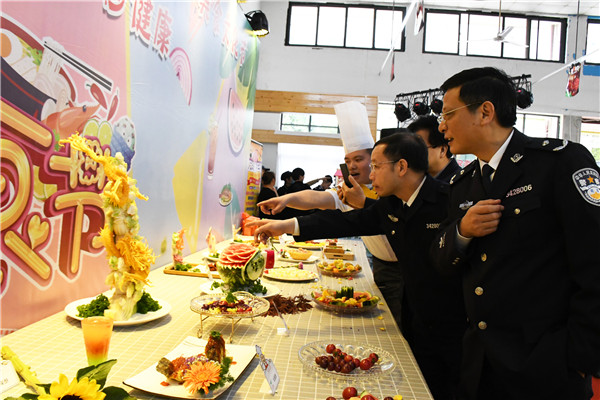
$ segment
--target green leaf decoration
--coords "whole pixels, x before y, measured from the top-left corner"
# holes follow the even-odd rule
[[[131,400],[136,399],[136,398],[129,395],[129,393],[122,388],[111,386],[107,387],[102,390],[106,395],[105,399],[116,400]]]
[[[112,359],[99,364],[94,366],[90,366],[79,370],[77,373],[77,380],[86,377],[90,380],[94,379],[98,383],[102,389],[106,382],[107,377],[110,371],[113,366],[117,361],[116,359]]]

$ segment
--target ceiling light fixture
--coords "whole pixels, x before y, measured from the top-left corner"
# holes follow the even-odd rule
[[[415,113],[415,114],[419,116],[423,116],[429,114],[431,110],[428,104],[427,103],[426,99],[422,99],[414,102],[412,109]]]
[[[254,35],[259,36],[266,36],[269,32],[269,28],[268,21],[266,16],[263,12],[259,10],[254,10],[256,11],[251,11],[245,14],[246,17],[253,31]]]
[[[396,103],[395,106],[394,113],[397,117],[398,121],[403,122],[411,118],[411,112],[410,110],[405,104],[401,103]]]
[[[443,102],[441,99],[437,98],[433,98],[433,99],[430,104],[430,107],[431,109],[434,113],[439,115],[442,111],[443,106]]]

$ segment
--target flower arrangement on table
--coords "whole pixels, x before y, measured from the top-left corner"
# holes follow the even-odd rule
[[[29,367],[22,363],[14,353],[4,346],[2,352],[3,358],[9,358],[27,385],[33,388],[38,394],[25,393],[17,397],[8,397],[4,400],[133,400],[137,398],[130,396],[128,392],[121,388],[113,386],[105,386],[108,374],[113,366],[117,361],[116,359],[109,360],[93,366],[89,366],[78,370],[76,377],[69,382],[67,376],[63,374],[59,374],[58,381],[47,384],[40,384],[34,373],[29,370]]]

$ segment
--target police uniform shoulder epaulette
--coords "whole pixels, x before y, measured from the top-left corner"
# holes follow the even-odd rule
[[[550,151],[560,151],[567,147],[569,140],[546,138],[531,138],[531,140],[527,143],[526,147],[533,149],[536,149]]]
[[[449,183],[452,185],[457,182],[463,177],[471,174],[473,170],[478,164],[477,158],[469,164],[459,172],[452,177]]]

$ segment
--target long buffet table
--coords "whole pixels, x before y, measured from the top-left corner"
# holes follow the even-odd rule
[[[273,360],[281,379],[275,396],[270,393],[257,356],[240,377],[219,399],[303,399],[318,400],[333,396],[340,399],[342,390],[349,383],[329,380],[305,369],[298,358],[298,350],[307,343],[319,340],[370,345],[384,349],[394,355],[398,364],[393,372],[371,382],[358,382],[354,384],[359,390],[366,389],[379,398],[401,394],[405,400],[417,399],[421,400],[432,399],[431,395],[408,345],[402,336],[384,301],[375,310],[364,314],[336,314],[315,307],[307,312],[283,315],[290,331],[289,336],[278,334],[278,328],[283,328],[283,323],[279,317],[263,316],[243,320],[236,324],[232,344],[261,346],[265,357]],[[206,282],[206,278],[165,274],[163,267],[152,270],[149,277],[152,285],[148,290],[154,298],[166,300],[172,308],[166,317],[140,325],[115,327],[110,346],[109,357],[118,360],[108,377],[107,386],[122,386],[136,398],[151,399],[162,397],[124,386],[122,382],[146,369],[169,352],[189,336],[195,336],[200,326],[200,315],[190,310],[190,300],[200,294],[199,286]],[[64,373],[70,379],[74,377],[77,370],[87,365],[80,322],[68,316],[62,311],[1,338],[2,346],[9,346],[37,375],[42,383],[57,381],[59,373]],[[363,266],[363,272],[352,280],[323,276],[321,282],[304,283],[273,281],[263,277],[263,282],[278,286],[282,296],[303,295],[309,299],[311,291],[320,286],[336,288],[347,285],[382,296],[374,283],[363,244],[358,240],[343,240],[343,245],[353,251],[356,257],[355,262]],[[205,334],[214,329],[222,332],[227,339],[231,331],[231,321],[224,318],[209,318],[202,323]],[[2,394],[2,398],[18,395],[28,390],[22,383]],[[186,257],[185,261],[191,263],[200,261],[200,252]],[[316,271],[316,264],[305,264],[305,268]],[[221,249],[227,243],[219,243]]]

